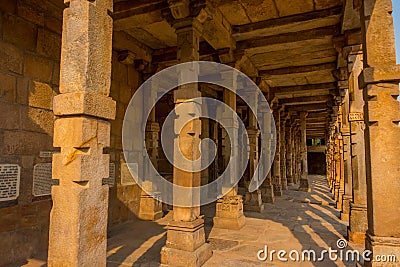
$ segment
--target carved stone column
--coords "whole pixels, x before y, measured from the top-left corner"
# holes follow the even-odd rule
[[[103,148],[110,146],[110,120],[115,118],[116,103],[109,97],[111,78],[112,28],[112,20],[108,13],[112,11],[112,0],[104,0],[91,1],[83,0],[71,0],[64,12],[60,83],[60,95],[54,97],[54,113],[58,117],[54,125],[54,147],[61,147],[61,152],[53,155],[53,177],[59,180],[59,185],[52,187],[52,195],[53,205],[50,216],[49,244],[48,253],[48,266],[106,266],[107,221],[108,213],[108,186],[101,181],[109,176],[109,155],[103,155]]]
[[[243,203],[242,196],[237,193],[238,189],[238,185],[234,186],[228,193],[221,198],[217,200],[216,209],[216,214],[213,220],[214,224],[214,227],[218,228],[233,229],[241,229],[245,224],[245,217],[243,213]],[[234,160],[235,164],[231,164],[231,169],[227,170],[231,176],[237,176],[237,170],[239,163],[239,159],[238,155],[239,151],[239,146],[238,142],[239,138],[238,133],[238,123],[229,112],[224,111],[222,116],[226,126],[232,135],[232,139],[230,140],[226,132],[223,141],[223,147],[224,151],[223,155],[224,159],[224,166],[228,166],[229,161]],[[224,89],[223,96],[224,103],[234,111],[236,111],[236,94],[228,89]],[[237,88],[237,74],[229,71],[229,72],[221,74],[223,79],[226,79],[226,85],[230,80],[232,82],[231,88]],[[233,73],[234,77],[231,77]]]
[[[353,197],[350,206],[350,214],[348,232],[348,236],[350,241],[364,245],[366,232],[368,227],[367,216],[367,185],[365,159],[365,145],[364,132],[365,128],[364,117],[364,104],[362,88],[359,88],[358,78],[363,68],[361,47],[352,47],[349,56],[350,75],[349,80],[349,89],[352,96],[353,96],[350,102],[350,111],[349,116],[351,136],[351,155],[352,177],[352,193]]]
[[[344,95],[342,109],[342,121],[340,130],[343,140],[343,169],[344,189],[344,193],[342,196],[342,206],[340,218],[343,220],[349,221],[350,204],[352,197],[352,174],[351,163],[350,130],[350,125],[348,119],[350,97],[349,95],[348,82],[341,84],[345,84],[345,87],[341,88],[341,93]]]
[[[272,182],[272,165],[271,168],[267,175],[267,176],[263,183],[261,191],[262,195],[262,201],[265,203],[274,203],[275,199],[275,197]],[[262,107],[263,121],[264,125],[271,125],[271,127],[266,126],[268,131],[267,134],[272,135],[272,131],[271,131],[273,120],[272,121],[273,116],[270,109],[267,107]],[[270,162],[272,156],[271,151],[272,143],[269,143],[265,152],[264,150],[264,153],[268,153],[265,155],[265,160],[266,162]]]
[[[294,168],[293,154],[294,146],[293,129],[293,125],[290,123],[291,121],[289,120],[289,125],[287,125],[286,130],[287,128],[286,134],[288,137],[288,141],[286,142],[287,160],[287,170],[286,172],[287,176],[287,180],[288,186],[290,185],[291,187],[294,183],[294,177],[293,179]]]
[[[306,119],[307,113],[305,112],[300,112],[300,123],[301,139],[300,143],[301,155],[301,169],[300,186],[298,190],[307,192],[311,189],[309,187],[308,176],[308,172],[307,153],[306,132]]]
[[[400,212],[399,208],[400,198],[400,170],[399,166],[400,150],[400,104],[397,98],[399,94],[400,66],[396,64],[396,59],[392,10],[392,4],[390,0],[364,0],[360,14],[362,25],[364,56],[364,69],[360,76],[361,86],[364,90],[366,133],[366,144],[367,196],[368,228],[366,240],[366,248],[373,251],[373,255],[383,255],[390,254],[396,256],[396,260],[400,259]],[[367,262],[366,266],[382,266],[381,262]]]
[[[286,115],[283,109],[280,112],[280,140],[279,146],[280,144],[280,162],[281,180],[282,188],[283,190],[287,190],[287,180],[286,171],[287,165],[286,159],[287,161],[286,146],[287,141],[286,138]]]
[[[281,157],[280,150],[280,137],[281,139],[280,130],[280,114],[278,110],[274,109],[273,115],[274,115],[276,126],[276,132],[277,136],[276,141],[276,147],[275,156],[272,169],[272,176],[273,174],[272,181],[275,196],[281,196],[283,195],[282,190],[281,178],[280,163],[280,155]]]
[[[199,197],[198,192],[193,191],[192,195],[188,196],[193,203],[192,207],[187,207],[173,206],[173,219],[168,226],[166,245],[161,249],[161,263],[170,266],[200,266],[210,258],[212,254],[211,248],[209,244],[205,243],[204,220],[200,214]],[[176,30],[177,38],[177,50],[179,62],[189,62],[199,60],[199,50],[200,26],[197,20],[190,17],[182,18],[176,20],[173,25]],[[198,147],[200,143],[201,125],[200,119],[192,119],[176,134],[182,154],[188,159],[193,161],[199,157],[200,153]],[[180,112],[186,112],[181,114],[177,111],[177,120],[182,116],[187,116],[191,114],[196,114],[196,110],[200,110],[200,104],[190,100],[201,96],[197,83],[191,83],[180,86],[174,93],[174,98],[176,105],[187,105],[186,109]],[[200,186],[200,172],[190,172],[174,167],[173,174],[173,183],[181,186],[190,187],[196,187]],[[197,77],[198,71],[195,66],[184,70],[178,74],[180,78]],[[187,6],[181,6],[174,2],[171,8],[175,15],[185,14],[185,10],[190,8]],[[174,200],[183,196],[174,194]],[[183,8],[183,12],[179,12],[174,8],[178,9]],[[190,104],[182,103],[186,101],[191,101]]]
[[[255,115],[249,110],[249,126],[247,130],[249,141],[250,150],[249,157],[249,164],[248,168],[249,176],[248,174],[250,180],[256,170],[259,158],[258,153],[259,153],[258,148],[258,139],[260,135],[260,131],[257,127],[257,123]],[[246,181],[246,190],[244,206],[244,211],[253,211],[260,212],[264,210],[264,207],[261,196],[261,191],[262,190],[258,189],[252,192],[248,192],[248,183],[251,181]]]

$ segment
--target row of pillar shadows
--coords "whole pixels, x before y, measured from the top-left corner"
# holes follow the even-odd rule
[[[53,176],[61,181],[52,190],[53,205],[50,218],[48,266],[106,266],[108,186],[102,184],[102,179],[108,177],[109,155],[103,155],[103,149],[110,145],[110,121],[115,118],[116,103],[109,97],[110,89],[112,38],[112,0],[96,1],[96,5],[85,8],[90,2],[83,0],[75,0],[64,12],[60,84],[60,94],[54,97],[54,112],[58,117],[54,126],[54,146],[61,148],[61,152],[53,156]],[[360,11],[363,28],[363,48],[358,50],[349,47],[349,58],[354,64],[349,80],[349,114],[343,104],[338,105],[337,116],[332,118],[327,154],[328,178],[339,207],[343,207],[343,218],[350,203],[350,238],[355,238],[359,232],[369,249],[375,254],[393,253],[400,260],[400,170],[398,160],[400,156],[400,126],[400,109],[397,100],[398,92],[399,68],[395,66],[394,34],[390,0],[364,0]],[[212,254],[211,247],[205,241],[204,222],[200,214],[200,207],[175,207],[173,209],[173,218],[168,227],[166,243],[161,252],[161,264],[173,266],[201,266]],[[300,131],[295,129],[288,135],[299,136],[291,139],[301,151],[292,151],[291,172],[287,177],[285,167],[288,160],[286,149],[284,123],[280,113],[276,114],[279,140],[272,173],[261,190],[265,190],[266,201],[272,201],[272,191],[278,196],[289,182],[299,181],[300,189],[308,190],[307,175],[305,125],[305,113],[300,114]],[[178,59],[180,63],[199,60],[199,49],[200,30],[194,19],[184,12],[172,12],[177,16],[173,26],[176,30],[178,47]],[[217,202],[217,218],[224,218],[238,222],[237,227],[242,223],[241,199],[235,189]],[[173,182],[180,185],[199,186],[201,181],[198,174],[184,173],[174,168]],[[197,85],[193,84],[176,90],[173,95],[177,103],[200,96]],[[201,129],[199,121],[193,120],[190,133],[184,128],[180,135],[193,144],[199,141]],[[257,208],[262,200],[262,191],[246,195],[245,203],[251,203]],[[183,154],[196,156],[191,146],[181,148]],[[351,113],[365,111],[364,119],[350,118]],[[255,128],[249,130],[251,139],[258,134]],[[257,154],[257,142],[253,142],[251,149]],[[348,116],[350,127],[345,127]],[[85,42],[78,41],[84,35]]]

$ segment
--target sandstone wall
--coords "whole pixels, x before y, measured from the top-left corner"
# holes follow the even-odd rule
[[[21,167],[20,192],[17,200],[7,201],[0,201],[0,266],[11,263],[19,262],[23,263],[29,257],[45,258],[48,242],[49,215],[51,207],[51,195],[36,197],[32,194],[34,165],[41,163],[51,163],[51,157],[40,157],[40,151],[57,151],[52,144],[54,116],[52,110],[52,98],[58,93],[61,47],[62,13],[64,6],[62,0],[0,0],[0,164],[17,164]],[[127,169],[120,166],[123,161],[121,138],[122,121],[126,107],[139,82],[139,75],[133,66],[128,66],[118,62],[116,52],[114,52],[113,59],[111,96],[117,101],[117,117],[112,126],[110,154],[111,162],[115,163],[116,183],[110,190],[109,217],[109,226],[136,218],[139,208],[140,189],[137,185],[121,185],[121,175],[128,175]]]
[[[136,70],[133,65],[126,65],[119,62],[117,52],[113,51],[112,66],[112,82],[110,95],[117,103],[117,108],[116,119],[111,124],[111,143],[110,154],[111,162],[115,164],[115,185],[110,188],[109,207],[109,227],[129,220],[136,219],[139,211],[140,193],[141,191],[139,187],[133,180],[126,166],[122,150],[122,130],[123,120],[127,106],[132,96],[140,84],[140,75]],[[141,110],[137,110],[139,115]]]
[[[61,45],[62,13],[62,1],[28,0],[8,0],[0,2],[0,164],[17,164],[21,167],[20,186],[20,192],[17,200],[9,201],[0,201],[0,266],[12,262],[26,258],[46,249],[48,240],[49,213],[51,206],[51,196],[33,197],[32,190],[33,168],[36,163],[51,162],[51,157],[39,157],[41,151],[54,151],[52,144],[53,126],[52,97],[58,93],[59,65]]]

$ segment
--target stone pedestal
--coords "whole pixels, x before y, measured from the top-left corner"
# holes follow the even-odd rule
[[[369,261],[365,262],[365,266],[372,266],[376,267],[385,266],[398,266],[400,257],[400,238],[396,237],[381,237],[372,235],[367,232],[365,243],[365,248],[373,252],[370,258],[372,259],[375,255],[379,255],[381,262],[375,261]]]
[[[348,231],[348,235],[349,241],[359,244],[364,244],[365,241],[366,231],[368,227],[367,220],[366,221],[367,215],[367,206],[365,205],[359,205],[352,203],[350,203],[350,214]]]
[[[140,199],[140,208],[138,216],[140,219],[145,220],[154,221],[159,219],[162,218],[163,214],[162,208],[162,204],[160,200],[160,193],[156,192],[152,193],[153,196],[151,196],[142,191]]]
[[[340,216],[341,220],[349,221],[350,208],[350,204],[352,200],[352,196],[350,195],[343,194],[342,197],[342,201],[343,205],[342,206],[342,210]]]
[[[300,142],[301,148],[301,167],[302,165],[301,171],[299,191],[307,192],[311,191],[310,190],[308,179],[308,172],[307,153],[306,132],[306,119],[307,113],[305,112],[300,112],[300,122],[301,140],[301,144]]]
[[[267,184],[263,185],[262,190],[261,188],[262,202],[265,203],[273,203],[275,202],[275,198],[273,186],[270,182]]]
[[[217,228],[229,229],[233,229],[237,230],[242,228],[245,224],[245,217],[243,213],[243,203],[242,196],[238,195],[232,196],[226,196],[218,200],[216,206],[216,214],[213,220],[214,225],[213,226]]]
[[[252,192],[246,192],[245,197],[244,210],[246,211],[261,212],[265,209],[264,208],[263,202],[261,196],[261,192],[260,190],[256,190]]]
[[[191,222],[178,221],[171,221],[167,227],[167,240],[166,244],[161,251],[161,260],[162,266],[170,266],[185,267],[189,266],[198,267],[203,265],[212,255],[212,251],[210,245],[205,242],[204,221],[201,217]]]

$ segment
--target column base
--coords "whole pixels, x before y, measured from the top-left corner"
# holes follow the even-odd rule
[[[256,190],[253,192],[246,192],[245,200],[244,205],[244,209],[245,211],[262,212],[264,209],[264,207],[261,196],[261,192],[260,190]]]
[[[343,201],[344,189],[339,189],[339,190],[336,202],[336,209],[341,210],[342,210],[343,205]]]
[[[272,185],[267,185],[269,186],[264,186],[262,192],[261,190],[262,196],[262,202],[265,203],[274,203],[275,201],[275,199],[273,187]]]
[[[273,188],[274,196],[281,196],[283,195],[282,188],[280,184],[279,185],[273,184]]]
[[[372,251],[371,259],[377,255],[381,255],[380,256],[381,261],[365,261],[364,264],[367,267],[374,266],[398,266],[400,259],[400,237],[381,237],[372,235],[369,233],[367,233],[366,238],[366,249]]]
[[[362,205],[357,205],[353,203],[350,203],[350,213],[349,220],[348,235],[349,241],[359,244],[364,244],[365,242],[365,238],[366,232],[368,228],[367,215],[367,207]]]
[[[290,177],[287,177],[287,185],[289,186],[293,186],[294,184],[294,180],[292,176],[288,176]]]
[[[243,213],[243,205],[242,196],[237,195],[235,196],[226,196],[218,200],[216,206],[216,215],[213,220],[213,226],[217,228],[228,229],[233,229],[237,230],[242,228],[245,224],[245,217]]]
[[[205,242],[204,221],[201,217],[193,221],[189,222],[177,221],[171,221],[167,227],[167,239],[166,244],[161,251],[161,262],[162,266],[191,266],[198,267],[203,265],[212,255],[212,251],[211,246]]]
[[[154,221],[159,219],[163,217],[162,204],[158,199],[157,196],[160,193],[156,193],[154,196],[157,198],[153,198],[152,196],[146,194],[142,194],[140,200],[140,208],[139,213],[138,215],[139,219],[143,220]]]
[[[282,190],[288,190],[288,186],[287,181],[286,179],[282,179],[281,183],[282,181]]]
[[[344,194],[342,197],[342,210],[340,215],[340,219],[343,220],[347,221],[349,220],[350,208],[350,203],[352,199],[352,197],[353,196]]]
[[[301,179],[300,181],[300,185],[298,189],[298,191],[306,192],[310,192],[309,183],[308,184],[308,179]]]

